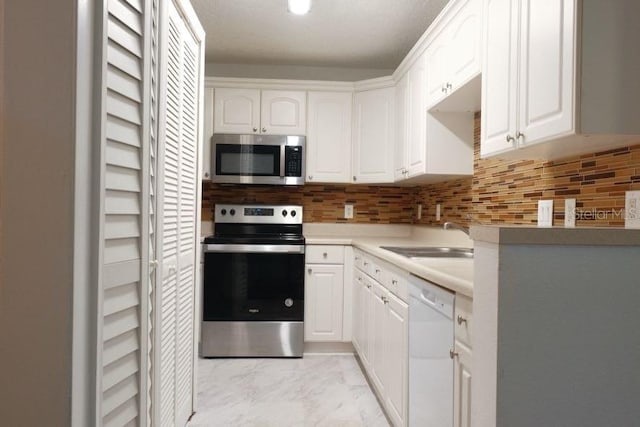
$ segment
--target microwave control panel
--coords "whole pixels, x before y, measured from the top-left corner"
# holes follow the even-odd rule
[[[285,168],[284,175],[288,177],[298,177],[302,176],[303,150],[301,146],[285,146]]]

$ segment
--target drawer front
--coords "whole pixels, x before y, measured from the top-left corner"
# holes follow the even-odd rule
[[[344,264],[344,246],[336,245],[306,245],[306,263],[327,264]]]
[[[473,326],[472,313],[472,299],[460,294],[456,294],[455,300],[454,317],[454,330],[456,339],[464,343],[470,348],[472,347],[472,330]]]
[[[355,248],[353,252],[354,254],[354,267],[362,271],[364,271],[364,254],[360,251],[356,249]]]
[[[392,270],[387,270],[385,276],[385,285],[389,290],[403,301],[408,303],[408,283],[405,275],[399,273]]]

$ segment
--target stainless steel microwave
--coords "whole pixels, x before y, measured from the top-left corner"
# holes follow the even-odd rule
[[[304,185],[305,167],[305,136],[257,135],[214,134],[212,138],[212,181],[219,183],[259,184],[286,185]]]

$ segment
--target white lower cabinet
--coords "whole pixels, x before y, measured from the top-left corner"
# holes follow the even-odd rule
[[[343,326],[343,265],[307,264],[307,276],[305,282],[305,319],[304,323],[305,341],[312,341],[321,342],[326,341],[333,342],[342,340]]]
[[[339,342],[344,340],[345,325],[344,321],[345,303],[344,280],[344,246],[336,245],[307,245],[306,250],[305,305],[304,322],[305,342]]]
[[[388,268],[384,262],[368,256],[356,250],[354,257],[354,270],[353,343],[362,363],[394,426],[406,426],[407,418],[408,370],[408,305],[385,285]],[[384,278],[379,283],[373,276]],[[376,268],[366,268],[373,265]]]
[[[454,427],[471,427],[471,379],[472,381],[471,360],[472,354],[471,349],[460,341],[456,339],[455,341],[454,356]]]

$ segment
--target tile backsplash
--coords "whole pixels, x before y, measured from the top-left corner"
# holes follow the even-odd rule
[[[624,226],[624,193],[628,190],[640,190],[640,140],[638,145],[595,153],[553,162],[537,160],[509,161],[479,158],[480,114],[475,115],[475,144],[474,176],[441,183],[412,187],[353,185],[328,185],[308,184],[302,187],[292,186],[256,186],[203,184],[203,220],[211,220],[213,204],[220,203],[300,204],[304,206],[304,222],[334,223],[383,223],[440,225],[446,221],[453,221],[468,225],[472,223],[493,224],[537,224],[537,201],[543,199],[554,199],[554,225],[562,225],[564,217],[564,198],[576,198],[577,226]],[[355,209],[353,220],[344,218],[344,204],[353,204]],[[441,204],[441,221],[435,221],[436,204]],[[417,204],[423,204],[422,219],[416,219]]]

